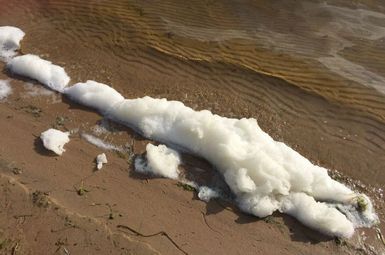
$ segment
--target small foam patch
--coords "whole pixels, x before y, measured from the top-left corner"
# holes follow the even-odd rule
[[[7,61],[8,61],[18,53],[16,52],[20,47],[20,42],[23,38],[25,34],[22,30],[16,27],[8,26],[1,26],[0,29],[0,59]]]
[[[105,154],[106,153],[102,153],[102,154],[97,155],[96,159],[97,167],[98,170],[102,169],[103,165],[104,164],[108,163],[107,158]]]
[[[12,89],[10,85],[10,82],[7,80],[0,80],[0,100],[4,100],[6,98],[12,93]]]
[[[54,152],[58,155],[62,155],[63,152],[65,152],[64,145],[70,141],[68,132],[63,132],[59,130],[53,129],[49,129],[41,133],[40,137],[42,141],[45,148]]]

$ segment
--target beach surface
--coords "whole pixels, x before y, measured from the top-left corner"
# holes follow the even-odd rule
[[[107,120],[91,109],[73,103],[66,97],[46,89],[37,82],[11,75],[0,62],[0,80],[9,80],[13,93],[0,102],[0,175],[1,190],[0,219],[0,254],[299,254],[383,254],[385,247],[381,237],[385,230],[385,205],[381,190],[385,185],[385,47],[385,6],[379,1],[358,1],[352,4],[341,1],[306,1],[286,4],[264,1],[242,1],[236,4],[231,1],[164,1],[153,3],[130,1],[0,1],[0,24],[20,27],[27,34],[22,42],[21,54],[33,53],[64,67],[71,78],[71,84],[91,79],[111,85],[127,98],[148,96],[178,100],[197,110],[206,109],[223,116],[236,118],[255,117],[261,128],[275,139],[286,143],[316,164],[326,167],[334,178],[371,197],[381,222],[377,228],[359,229],[351,239],[343,241],[324,236],[302,225],[296,219],[277,213],[262,220],[242,213],[233,205],[221,200],[206,202],[198,200],[196,193],[172,180],[143,176],[133,172],[132,155],[144,153],[148,141],[132,130]],[[39,137],[40,133],[52,127],[64,130],[75,130],[61,157],[46,151]],[[213,178],[214,167],[202,159],[184,153],[182,169],[186,173],[193,173],[203,184]],[[124,153],[102,150],[81,138],[83,133],[92,134],[123,149]],[[102,152],[106,153],[109,162],[99,171],[95,171],[95,157]],[[97,131],[100,124],[108,127],[106,131]]]

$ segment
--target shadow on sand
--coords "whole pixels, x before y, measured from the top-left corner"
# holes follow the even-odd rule
[[[270,224],[277,228],[284,229],[289,232],[290,237],[292,241],[306,243],[315,244],[332,240],[334,238],[322,234],[315,230],[309,228],[305,226],[300,222],[291,216],[277,212],[273,213],[273,215],[264,218],[260,218],[243,212],[236,206],[236,202],[232,199],[225,200],[223,199],[213,199],[206,203],[206,211],[203,213],[206,215],[215,215],[225,210],[231,211],[233,213],[238,217],[235,221],[238,224],[249,224],[254,222],[263,221],[267,224]],[[159,178],[135,172],[132,166],[129,172],[129,177],[140,180],[146,180]],[[193,200],[200,200],[198,196],[196,190],[193,193]],[[254,231],[258,232],[258,228]]]
[[[45,148],[42,141],[41,141],[40,137],[36,137],[34,141],[34,150],[39,154],[45,156],[53,157],[57,157],[59,155],[57,155],[53,152]]]

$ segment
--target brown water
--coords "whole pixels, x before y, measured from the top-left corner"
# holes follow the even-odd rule
[[[103,1],[45,0],[0,0],[0,25],[10,25],[19,27],[27,33],[22,46],[23,53],[34,53],[64,66],[74,82],[91,79],[110,84],[128,97],[140,97],[146,95],[180,100],[196,109],[208,109],[225,116],[236,117],[256,117],[263,129],[277,139],[283,141],[308,157],[314,162],[342,172],[347,176],[378,188],[385,186],[385,3],[381,1],[212,1],[137,1],[107,0]]]

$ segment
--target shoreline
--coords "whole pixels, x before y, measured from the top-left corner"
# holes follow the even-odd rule
[[[57,116],[64,113],[68,120],[62,128],[69,130],[79,128],[78,123],[83,123],[80,128],[91,132],[91,128],[101,119],[100,115],[83,107],[69,101],[60,95],[54,94],[55,100],[48,96],[40,96],[21,99],[21,95],[26,92],[22,85],[25,81],[11,80],[14,93],[4,102],[0,106],[3,117],[8,122],[0,125],[0,130],[13,130],[3,142],[1,157],[17,165],[16,167],[22,169],[22,174],[15,176],[30,189],[42,190],[46,192],[56,200],[60,201],[73,210],[90,217],[98,217],[99,208],[86,208],[93,204],[118,204],[120,210],[124,211],[123,215],[128,214],[122,222],[132,222],[128,225],[142,228],[143,220],[147,218],[151,219],[154,215],[143,214],[144,208],[148,208],[146,201],[153,206],[158,203],[157,207],[160,213],[156,217],[161,223],[159,227],[167,227],[177,236],[188,231],[179,232],[179,225],[187,215],[190,220],[195,219],[194,227],[185,222],[183,226],[194,231],[189,234],[199,232],[202,238],[213,238],[213,232],[217,240],[221,240],[216,247],[218,253],[233,250],[230,254],[236,254],[237,247],[222,246],[228,236],[224,238],[223,230],[230,231],[232,238],[235,233],[231,229],[237,226],[236,231],[238,238],[247,239],[242,242],[249,248],[243,252],[254,254],[255,236],[263,233],[263,237],[273,240],[279,238],[282,243],[278,252],[276,244],[270,243],[276,248],[277,253],[288,254],[295,252],[317,249],[321,255],[331,252],[344,254],[345,250],[354,251],[354,243],[364,244],[371,242],[381,246],[377,239],[375,230],[365,229],[366,242],[362,243],[361,234],[356,234],[354,238],[348,241],[346,247],[337,246],[335,241],[303,226],[291,217],[278,214],[262,219],[246,215],[228,205],[224,208],[219,204],[210,202],[206,204],[196,199],[196,194],[185,191],[176,185],[175,181],[163,179],[148,179],[132,174],[132,169],[125,159],[114,153],[108,152],[109,161],[113,164],[107,164],[101,172],[92,172],[94,167],[94,156],[103,151],[76,136],[66,147],[67,151],[60,158],[53,156],[43,148],[38,135],[48,127],[55,124]],[[108,133],[113,142],[135,140],[134,152],[138,154],[143,153],[146,141],[127,128],[118,126],[118,132]],[[169,246],[164,247],[164,239],[148,243],[161,253],[174,254],[179,254]],[[206,251],[200,247],[203,243],[199,242],[199,247],[191,243],[188,254],[195,254],[196,252],[207,253],[212,247]],[[92,191],[83,196],[78,196],[74,187],[78,187],[84,185]],[[177,207],[171,210],[173,216],[178,218],[178,225],[173,222],[176,218],[164,221],[169,217],[170,209],[162,213],[162,209],[172,207]],[[152,221],[150,225],[146,225],[146,232],[156,232],[158,224]],[[220,230],[213,231],[212,226],[208,227],[206,217],[210,217]],[[263,243],[267,252],[270,248],[266,239],[258,239],[258,248]],[[204,231],[198,231],[195,227],[202,223],[202,214],[203,221],[206,226]],[[109,202],[111,193],[120,193],[113,203]],[[131,211],[131,206],[141,204],[142,210]],[[379,216],[383,220],[383,209],[377,208]],[[201,167],[206,170],[212,167],[205,162]],[[42,162],[47,165],[49,169],[39,169]],[[128,199],[125,194],[135,194],[135,198]],[[154,200],[154,195],[159,194],[159,190],[163,191],[160,197]],[[105,222],[111,223],[106,213],[104,217]],[[119,180],[119,186],[116,187],[115,180]],[[10,152],[6,150],[9,146],[13,147]],[[229,222],[224,222],[230,219],[234,219],[233,223]],[[293,239],[298,241],[293,247]],[[287,245],[293,248],[286,251]],[[105,178],[95,177],[102,174]],[[242,222],[247,222],[247,226],[243,226]],[[23,148],[24,153],[16,148]],[[252,233],[251,238],[245,238]],[[379,201],[375,199],[377,207]],[[142,191],[137,193],[136,188]],[[206,244],[213,245],[212,241]],[[132,189],[133,184],[137,187]],[[37,84],[33,86],[42,86]]]
[[[354,252],[354,244],[364,245],[370,255],[370,245],[375,245],[379,250],[383,249],[375,229],[365,231],[366,241],[359,234],[342,246],[304,227],[290,217],[277,214],[268,219],[260,220],[240,213],[228,205],[224,208],[217,204],[205,204],[196,200],[196,195],[185,191],[169,180],[140,178],[132,174],[131,166],[119,154],[111,153],[113,165],[107,164],[101,174],[93,173],[93,157],[102,151],[76,136],[64,155],[65,159],[53,157],[45,152],[35,136],[54,125],[67,129],[79,128],[88,132],[102,118],[95,112],[71,102],[66,98],[54,93],[48,96],[30,97],[24,85],[26,81],[9,77],[3,72],[0,79],[10,79],[13,92],[5,102],[0,103],[0,111],[5,122],[0,125],[0,130],[9,137],[2,140],[0,158],[22,169],[22,173],[15,176],[20,182],[25,182],[27,189],[47,191],[52,198],[64,203],[66,207],[90,217],[99,217],[100,208],[96,209],[89,204],[110,204],[110,193],[119,194],[113,199],[125,217],[122,223],[142,228],[148,233],[154,233],[165,226],[179,242],[184,245],[189,254],[214,252],[235,254],[244,248],[243,254],[255,254],[254,246],[262,249],[257,252],[288,254],[317,250],[321,254],[335,253],[340,254]],[[385,183],[381,157],[384,145],[381,138],[385,133],[382,122],[373,118],[363,111],[329,101],[316,95],[283,84],[280,80],[226,65],[182,60],[145,50],[130,56],[130,61],[138,63],[128,67],[121,67],[122,61],[115,62],[115,57],[99,64],[109,53],[101,50],[101,56],[88,55],[93,51],[78,42],[73,43],[80,48],[72,53],[65,41],[57,43],[58,52],[51,46],[64,37],[60,35],[56,38],[48,36],[49,43],[40,46],[41,35],[34,35],[24,40],[22,48],[23,52],[38,53],[56,63],[64,65],[70,76],[74,78],[71,83],[92,78],[115,86],[127,97],[131,98],[146,95],[180,100],[195,109],[207,109],[231,117],[256,117],[263,129],[275,139],[286,143],[313,162],[332,169],[330,173],[346,181],[360,189],[366,190],[376,202],[376,210],[381,220],[380,230],[384,232],[384,202],[377,192]],[[134,144],[134,153],[142,153],[147,141],[127,128],[119,127],[117,132],[109,133],[104,137],[121,145],[127,143]],[[162,253],[169,254],[180,254],[177,250],[161,238],[156,237],[146,242]],[[93,189],[84,196],[78,197],[73,186],[80,186],[83,179]],[[149,207],[143,202],[144,198],[160,210],[168,208],[157,217],[145,211]],[[248,84],[249,98],[238,97],[239,84]],[[155,64],[149,67],[141,62],[143,56],[151,57]],[[168,68],[179,70],[174,74],[161,74]],[[229,237],[234,237],[240,243],[240,247],[230,247],[234,241]],[[102,219],[116,228],[121,223]],[[226,78],[236,85],[224,88]],[[138,205],[139,209],[130,213],[133,204]],[[49,169],[39,169],[42,163],[47,164]],[[58,117],[63,117],[65,124],[56,121]],[[191,222],[182,222],[186,214]],[[279,248],[271,240],[280,240]],[[208,170],[211,166],[203,163],[203,169]],[[207,222],[208,217],[219,230]],[[208,228],[204,230],[197,228],[204,224]],[[134,198],[127,198],[126,194],[134,194]],[[45,34],[53,34],[51,27]],[[169,214],[176,218],[176,222],[169,218]],[[2,172],[9,173],[9,169],[1,169]],[[167,65],[162,70],[160,63]],[[151,76],[146,72],[151,68]],[[24,31],[29,34],[28,28]]]

